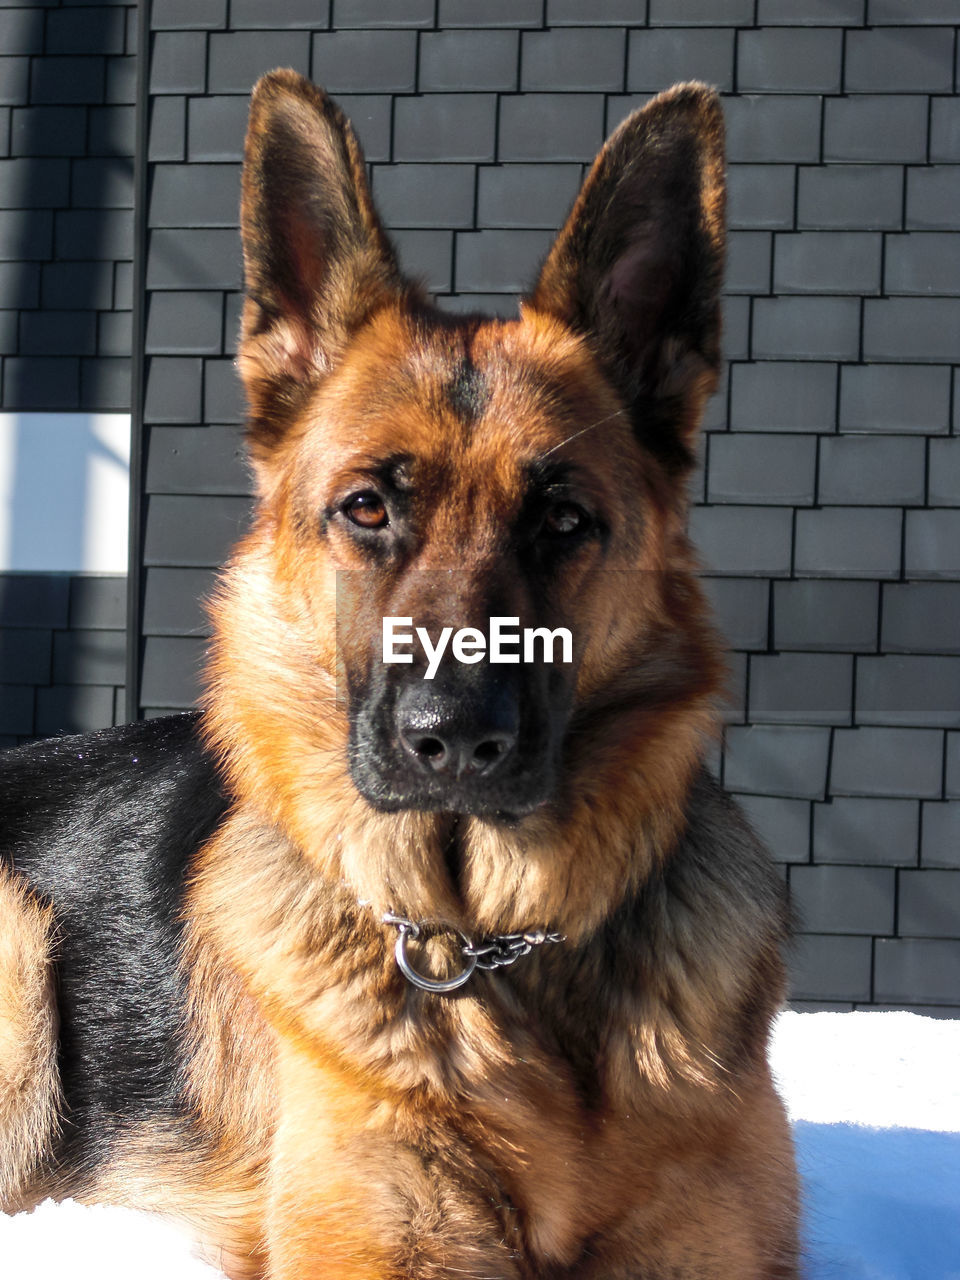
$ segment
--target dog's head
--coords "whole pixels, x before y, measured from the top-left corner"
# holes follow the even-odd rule
[[[623,122],[599,155],[517,321],[454,317],[436,310],[402,274],[372,202],[361,151],[342,113],[321,91],[290,71],[277,71],[262,79],[254,92],[245,159],[242,215],[246,288],[240,363],[250,408],[249,434],[260,499],[253,545],[271,580],[291,661],[303,671],[301,721],[319,717],[309,663],[328,677],[337,671],[353,783],[373,807],[520,817],[556,795],[562,784],[566,746],[594,709],[624,700],[676,698],[696,676],[679,640],[695,612],[685,586],[690,563],[683,535],[685,487],[697,424],[719,364],[718,298],[724,256],[722,123],[716,94],[701,85],[678,86]],[[519,637],[491,661],[491,621],[495,617]],[[385,617],[392,623],[394,662],[385,661]],[[553,662],[545,661],[543,630],[552,633]],[[525,662],[524,633],[537,630],[529,656]]]

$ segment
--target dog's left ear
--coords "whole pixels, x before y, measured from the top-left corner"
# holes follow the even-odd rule
[[[590,340],[629,403],[640,439],[672,469],[681,469],[691,461],[691,447],[705,399],[715,386],[720,360],[719,292],[722,282],[725,239],[723,121],[717,93],[702,84],[684,84],[659,95],[620,124],[597,158],[547,259],[528,305],[559,317]]]

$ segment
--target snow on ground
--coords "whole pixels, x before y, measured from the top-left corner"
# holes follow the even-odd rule
[[[938,1020],[905,1013],[783,1014],[778,1023],[770,1057],[793,1124],[805,1194],[805,1280],[960,1280],[960,1021]],[[173,1228],[132,1211],[47,1204],[33,1214],[0,1219],[0,1276],[5,1280],[182,1280],[217,1280],[220,1273],[192,1258],[188,1246]]]
[[[855,1012],[851,1013],[783,1013],[776,1026],[769,1059],[792,1120],[827,1124],[852,1124],[960,1132],[960,1021],[923,1017],[908,1013]]]
[[[72,1201],[57,1205],[47,1201],[34,1212],[0,1219],[0,1275],[5,1280],[222,1280],[221,1273],[193,1257],[190,1244],[174,1227],[149,1215],[119,1208],[82,1207]]]
[[[853,1013],[783,1014],[778,1023],[770,1059],[794,1127],[798,1161],[805,1188],[805,1239],[807,1251],[807,1280],[960,1280],[960,1021],[935,1019],[904,1013],[857,1012]]]

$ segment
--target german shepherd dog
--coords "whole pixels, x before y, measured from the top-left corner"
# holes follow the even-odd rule
[[[724,210],[722,122],[716,94],[696,83],[674,87],[628,118],[603,146],[517,320],[449,316],[402,276],[369,194],[362,153],[342,113],[321,91],[290,71],[273,72],[253,91],[241,204],[246,286],[240,356],[258,498],[254,522],[219,582],[203,711],[7,752],[0,774],[0,1199],[9,1212],[49,1196],[132,1205],[177,1217],[231,1276],[290,1280],[791,1280],[797,1273],[796,1182],[789,1130],[766,1063],[768,1030],[785,992],[781,949],[789,926],[780,882],[757,839],[703,766],[724,673],[684,530],[697,420],[717,377]],[[480,628],[496,616],[572,635],[569,662],[446,661],[426,680],[426,643],[388,665],[377,645],[387,616],[424,628]]]

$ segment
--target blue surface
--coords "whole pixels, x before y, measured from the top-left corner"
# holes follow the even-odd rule
[[[798,1160],[805,1187],[805,1234],[808,1256],[806,1280],[960,1280],[960,1134],[904,1129],[882,1129],[798,1121],[794,1126]]]

